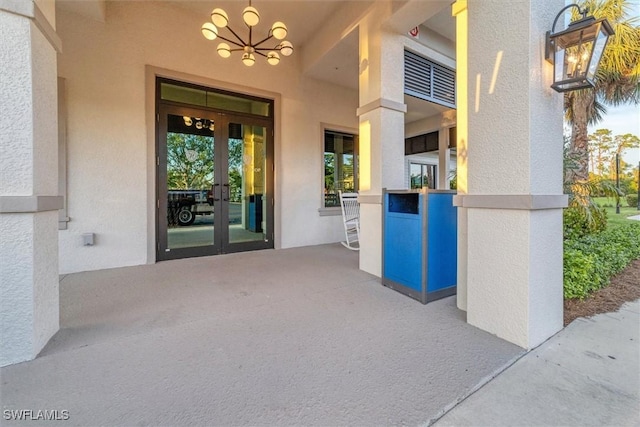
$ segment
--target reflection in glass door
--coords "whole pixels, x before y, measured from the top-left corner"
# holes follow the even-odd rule
[[[240,118],[196,109],[173,106],[162,106],[160,110],[158,136],[158,220],[157,224],[158,238],[157,256],[159,260],[268,248],[273,248],[273,217],[272,134],[269,124],[256,119]]]
[[[266,128],[262,126],[245,125],[240,123],[229,123],[228,154],[228,192],[229,204],[228,239],[229,243],[263,241],[267,239],[265,183],[266,159]]]
[[[190,114],[165,114],[166,132],[161,151],[164,155],[160,175],[164,175],[164,183],[166,187],[164,200],[160,199],[167,207],[160,212],[166,212],[166,238],[163,245],[165,253],[181,249],[214,246],[215,242],[214,232],[215,222],[214,196],[215,182],[215,119],[203,117],[203,114],[194,115]]]

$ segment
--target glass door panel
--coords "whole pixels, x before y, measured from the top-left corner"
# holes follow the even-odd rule
[[[158,133],[157,186],[158,190],[157,211],[158,260],[171,259],[259,249],[273,248],[273,175],[268,172],[273,170],[273,152],[272,129],[267,121],[227,115],[198,109],[173,106],[162,106],[159,110]]]
[[[158,158],[158,190],[159,258],[164,259],[188,256],[214,254],[216,243],[215,224],[218,220],[214,204],[218,201],[215,197],[216,189],[215,136],[216,115],[192,109],[169,108],[161,110]]]
[[[250,125],[230,122],[228,126],[229,137],[228,142],[228,204],[228,236],[229,243],[237,243],[261,241],[266,241],[267,232],[266,181],[265,176],[267,168],[266,146],[267,142],[267,128],[263,126]]]

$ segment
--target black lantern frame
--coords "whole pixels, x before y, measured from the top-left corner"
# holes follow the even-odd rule
[[[588,9],[583,9],[575,3],[563,8],[556,17],[551,30],[546,33],[546,59],[554,65],[554,83],[550,86],[558,92],[564,92],[595,87],[595,77],[609,37],[615,33],[606,19],[596,19],[592,16],[587,16]],[[582,18],[569,24],[565,30],[556,33],[555,28],[558,20],[566,10],[573,7],[577,8]]]

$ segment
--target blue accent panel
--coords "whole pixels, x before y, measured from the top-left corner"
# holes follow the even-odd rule
[[[429,193],[428,197],[427,250],[427,292],[432,292],[457,285],[457,209],[453,204],[453,193]]]
[[[384,194],[384,206],[385,218],[383,234],[384,254],[384,269],[383,276],[418,292],[422,292],[422,245],[422,218],[425,212],[411,213],[397,213],[389,212],[389,194]],[[421,194],[415,193],[411,194],[402,194],[404,200],[408,195],[416,198],[416,205],[422,209]]]

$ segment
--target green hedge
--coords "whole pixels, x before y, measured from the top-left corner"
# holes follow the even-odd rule
[[[564,239],[574,239],[600,232],[606,229],[607,223],[607,213],[605,209],[595,204],[585,206],[571,206],[563,210],[563,235]]]
[[[598,233],[564,240],[564,298],[584,298],[591,292],[606,286],[610,283],[610,278],[625,268],[632,260],[640,258],[640,222],[632,222]]]
[[[638,195],[636,194],[630,194],[626,196],[626,200],[628,204],[629,207],[637,207],[638,205]]]

